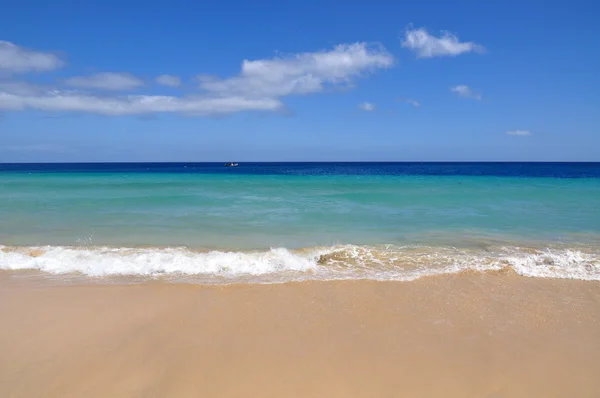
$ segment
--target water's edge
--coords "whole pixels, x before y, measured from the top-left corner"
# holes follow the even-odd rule
[[[600,252],[592,247],[572,247],[558,246],[542,248],[532,248],[512,246],[490,247],[482,249],[470,249],[447,247],[382,245],[376,246],[341,245],[329,247],[315,247],[292,250],[283,248],[255,251],[214,251],[193,250],[183,247],[166,247],[125,248],[109,247],[28,246],[0,246],[0,269],[12,272],[39,272],[50,275],[79,276],[87,278],[107,278],[114,281],[121,277],[134,277],[140,280],[159,279],[167,281],[216,284],[225,283],[266,283],[314,280],[350,280],[409,281],[428,276],[459,273],[466,271],[497,271],[508,268],[520,275],[531,277],[588,280],[600,280]]]

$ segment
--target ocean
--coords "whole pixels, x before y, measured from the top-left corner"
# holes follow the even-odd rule
[[[370,279],[375,280],[413,280],[427,276],[472,271],[511,270],[529,277],[600,280],[600,163],[241,163],[237,168],[211,163],[96,163],[92,164],[0,164],[0,269],[13,273],[30,273],[66,278],[93,278],[98,281],[141,280],[155,279],[189,283],[267,283],[306,280]]]

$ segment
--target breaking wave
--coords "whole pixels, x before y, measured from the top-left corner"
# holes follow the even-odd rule
[[[278,282],[308,280],[368,279],[375,280],[412,280],[428,276],[457,273],[465,271],[495,271],[509,268],[521,275],[531,277],[600,280],[600,253],[588,248],[556,248],[536,249],[516,247],[502,247],[470,250],[447,247],[407,246],[367,246],[342,245],[330,247],[317,247],[294,250],[275,248],[265,251],[197,251],[182,247],[162,248],[129,248],[52,246],[34,247],[0,246],[0,269],[13,271],[30,270],[57,275],[79,275],[93,277],[111,277],[126,276],[180,280],[203,283],[264,282]]]

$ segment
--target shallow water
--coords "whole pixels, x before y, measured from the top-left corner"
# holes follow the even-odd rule
[[[408,280],[431,274],[455,272],[467,269],[494,270],[509,266],[522,275],[585,279],[600,279],[600,163],[301,163],[297,164],[243,164],[233,169],[214,164],[166,164],[0,165],[0,268],[14,270],[31,269],[60,274],[77,273],[90,276],[133,275],[167,278],[189,278],[206,282],[239,280],[272,281],[318,279],[379,279]]]

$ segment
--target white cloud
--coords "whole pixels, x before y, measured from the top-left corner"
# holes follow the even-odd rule
[[[230,78],[221,78],[204,75],[197,77],[203,91],[200,95],[183,97],[151,95],[101,95],[93,90],[132,90],[143,85],[143,81],[134,76],[124,73],[100,73],[88,76],[79,76],[66,79],[64,83],[78,89],[72,90],[51,89],[20,82],[0,82],[0,110],[20,110],[33,109],[58,112],[82,112],[106,115],[134,115],[167,112],[194,115],[205,115],[226,114],[249,110],[268,111],[278,111],[284,108],[281,98],[289,95],[319,92],[331,87],[351,85],[354,79],[381,68],[387,68],[393,65],[394,59],[381,45],[370,46],[364,43],[338,45],[331,50],[250,61],[243,61],[240,74]],[[162,75],[157,78],[157,83],[174,86],[180,83],[178,76]]]
[[[472,90],[469,86],[465,85],[459,85],[454,87],[453,88],[452,86],[451,91],[456,93],[460,96],[465,98],[469,98],[477,100],[481,100],[482,98],[481,94],[478,93]]]
[[[282,109],[283,105],[279,100],[267,98],[259,99],[249,99],[241,97],[221,97],[223,98],[157,96],[149,95],[131,95],[116,97],[105,97],[75,92],[54,90],[43,94],[33,95],[23,95],[0,92],[0,110],[20,110],[33,109],[47,111],[61,111],[84,112],[113,116],[124,115],[133,115],[153,113],[183,113],[193,115],[225,114],[248,110],[276,111]]]
[[[387,68],[393,66],[394,58],[381,46],[370,46],[365,43],[355,43],[338,45],[329,51],[296,54],[286,57],[280,57],[251,61],[244,59],[240,74],[235,77],[224,79],[202,75],[198,77],[201,88],[213,94],[221,96],[241,95],[254,98],[267,97],[272,98],[286,96],[292,94],[304,94],[322,91],[328,85],[350,84],[352,79],[380,68]]]
[[[73,87],[115,91],[124,90],[130,90],[141,86],[145,83],[136,77],[126,73],[116,73],[107,72],[103,73],[99,73],[87,76],[80,76],[72,77],[66,80],[65,83]]]
[[[181,79],[177,76],[176,76],[165,74],[161,75],[156,78],[156,82],[161,85],[172,87],[177,87],[181,85]]]
[[[4,92],[19,95],[36,95],[42,91],[42,87],[40,86],[21,81],[0,81],[0,92]]]
[[[529,136],[533,134],[529,131],[525,130],[513,130],[505,132],[507,135],[518,136]]]
[[[46,71],[56,69],[63,65],[63,62],[54,54],[25,49],[7,41],[0,41],[0,70],[21,73],[31,71]]]
[[[375,110],[375,104],[367,102],[363,102],[358,105],[358,108],[363,111],[370,112]]]
[[[399,98],[399,101],[401,101],[408,104],[412,105],[415,107],[420,107],[420,103],[417,101],[413,99],[407,98]]]
[[[449,32],[442,32],[442,37],[436,37],[430,34],[423,27],[418,29],[410,29],[406,31],[404,40],[401,42],[402,47],[407,48],[416,53],[418,58],[428,58],[444,56],[456,56],[464,53],[473,52],[478,52],[480,53],[485,51],[484,47],[473,42],[460,42],[457,36]]]

